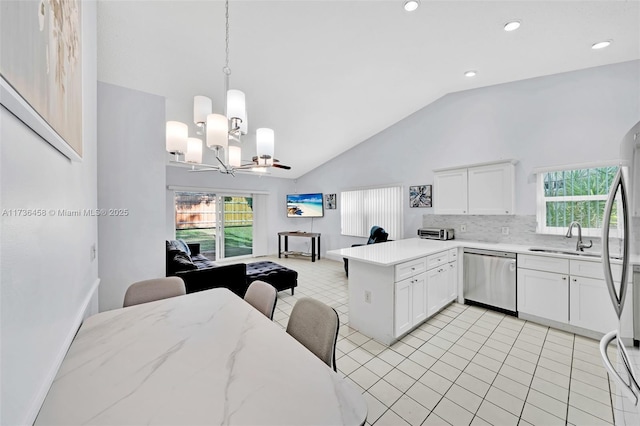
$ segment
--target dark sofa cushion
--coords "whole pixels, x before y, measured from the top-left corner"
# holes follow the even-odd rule
[[[193,263],[191,259],[188,255],[181,251],[172,251],[173,255],[171,262],[172,270],[176,272],[179,271],[185,271],[198,269],[198,267]]]

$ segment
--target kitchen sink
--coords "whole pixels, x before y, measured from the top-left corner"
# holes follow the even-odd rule
[[[569,255],[583,257],[591,257],[600,258],[602,253],[596,252],[585,252],[565,250],[560,249],[542,248],[534,248],[529,248],[529,251],[534,252],[547,253],[556,254]],[[613,259],[617,259],[619,260],[623,258],[620,256],[609,256]]]

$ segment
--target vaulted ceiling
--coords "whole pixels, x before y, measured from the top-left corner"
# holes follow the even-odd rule
[[[276,138],[276,158],[293,167],[290,171],[272,170],[273,175],[295,179],[445,95],[454,92],[640,58],[640,2],[631,1],[423,1],[419,10],[409,13],[402,8],[403,0],[319,1],[231,1],[229,6],[231,87],[243,90],[246,94],[250,134],[243,138],[243,159],[249,159],[255,152],[255,128],[273,127]],[[194,94],[212,97],[215,111],[223,112],[224,91],[225,27],[224,1],[127,1],[98,0],[98,80],[166,97],[167,119],[190,123],[190,135],[195,135],[192,104]],[[517,31],[505,32],[504,23],[517,19],[523,23]],[[609,48],[593,51],[592,44],[604,40],[614,40]],[[477,70],[477,77],[469,78],[462,74],[468,70]]]

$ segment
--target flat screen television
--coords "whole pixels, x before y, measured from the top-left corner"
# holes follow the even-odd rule
[[[287,217],[299,217],[306,218],[323,217],[324,213],[323,198],[323,193],[309,193],[307,194],[289,194],[286,196],[287,208]]]

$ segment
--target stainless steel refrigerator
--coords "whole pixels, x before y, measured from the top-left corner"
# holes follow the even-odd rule
[[[620,166],[610,190],[604,213],[602,235],[602,261],[606,283],[614,311],[618,318],[618,328],[607,333],[600,341],[600,350],[603,361],[611,379],[615,382],[619,395],[619,400],[614,402],[616,424],[640,424],[640,388],[636,372],[638,359],[638,351],[633,349],[627,350],[622,340],[620,324],[620,319],[625,309],[633,309],[631,301],[627,296],[628,284],[628,275],[631,269],[630,260],[630,242],[632,235],[630,215],[629,181],[624,168]],[[618,225],[622,260],[622,268],[619,276],[614,276],[611,265],[610,237],[611,233],[611,219],[613,214],[617,214]],[[633,138],[633,146],[640,142],[640,122],[624,138]],[[610,344],[614,350],[609,353]],[[630,141],[623,140],[623,144]],[[633,313],[638,316],[638,311]],[[618,396],[613,394],[614,399]]]

